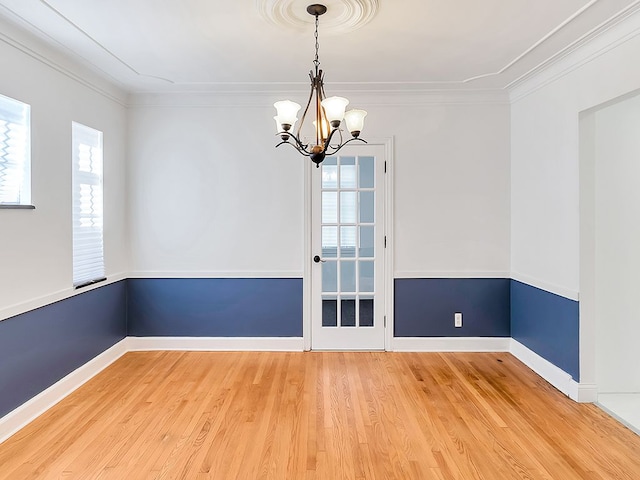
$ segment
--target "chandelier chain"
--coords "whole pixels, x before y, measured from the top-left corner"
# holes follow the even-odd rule
[[[319,57],[319,48],[318,31],[319,21],[319,17],[316,13],[315,18],[315,58],[313,62],[317,70],[320,64]]]

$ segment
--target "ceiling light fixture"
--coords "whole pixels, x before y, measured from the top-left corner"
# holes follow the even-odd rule
[[[300,105],[289,100],[279,101],[274,104],[278,114],[274,117],[276,122],[278,134],[282,140],[276,147],[285,144],[291,145],[304,155],[309,157],[318,168],[327,155],[332,155],[339,151],[345,145],[356,140],[366,143],[363,139],[359,138],[367,112],[363,110],[352,110],[344,112],[349,102],[345,97],[332,97],[326,98],[324,90],[323,72],[319,67],[320,63],[318,55],[319,46],[318,35],[319,16],[327,12],[326,6],[319,4],[313,4],[307,7],[307,12],[315,17],[315,50],[314,69],[309,74],[311,81],[311,90],[309,98],[296,133],[293,133]],[[302,143],[301,132],[313,99],[315,98],[315,117],[314,126],[316,138],[314,145]],[[343,119],[352,137],[347,140],[343,139],[341,126]],[[331,143],[338,132],[340,140],[336,145]],[[288,141],[293,138],[293,142]]]

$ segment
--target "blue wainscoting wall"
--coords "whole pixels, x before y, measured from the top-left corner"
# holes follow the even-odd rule
[[[575,381],[579,381],[579,303],[575,301],[517,281],[511,280],[511,332],[513,338],[547,360],[571,375]]]
[[[11,318],[0,321],[0,417],[13,410],[112,346],[126,336],[126,282],[122,281],[95,289]]]
[[[85,292],[53,304],[0,321],[0,417],[10,412],[127,336],[301,337],[303,322],[303,279],[261,279],[161,278],[157,279],[130,279]],[[395,337],[511,337],[579,380],[579,311],[577,302],[510,279],[395,279]],[[454,328],[454,312],[463,312],[463,328]]]
[[[278,337],[301,337],[303,324],[303,279],[267,279],[157,278],[153,279],[128,279],[128,333],[132,336]]]
[[[509,279],[441,278],[435,279],[395,279],[395,290],[394,335],[398,337],[510,337],[510,298]],[[463,313],[463,328],[454,328],[454,315],[457,311]]]

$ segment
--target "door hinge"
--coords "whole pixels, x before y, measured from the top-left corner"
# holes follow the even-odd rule
[[[386,328],[387,322],[387,318],[385,314],[384,319],[384,328]]]
[[[385,234],[384,239],[384,248],[387,248],[387,238]]]
[[[384,164],[384,173],[387,173],[387,161],[385,161]]]

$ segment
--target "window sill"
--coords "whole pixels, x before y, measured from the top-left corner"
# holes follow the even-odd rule
[[[34,210],[36,207],[33,205],[29,205],[9,204],[0,204],[0,209],[17,209]]]
[[[105,277],[101,277],[103,278],[100,278],[88,281],[75,285],[73,286],[76,290],[93,285],[107,280],[107,278]]]

